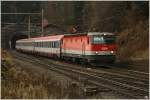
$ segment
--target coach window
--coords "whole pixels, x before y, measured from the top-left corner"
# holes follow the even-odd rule
[[[55,42],[53,42],[53,48],[55,48]]]
[[[55,41],[52,43],[54,43],[53,46],[55,49]]]
[[[56,48],[58,48],[58,40],[56,43]]]
[[[58,48],[60,44],[60,43],[58,40],[57,44],[58,42]]]
[[[44,42],[44,47],[48,48],[47,47],[47,42]]]
[[[47,49],[48,45],[48,42],[45,42],[45,46]]]
[[[58,48],[58,41],[56,41],[56,48]]]
[[[57,48],[57,41],[55,41],[55,48]]]
[[[42,48],[44,43],[42,40],[41,44],[42,42]]]
[[[44,42],[42,40],[42,47],[44,47]]]
[[[43,47],[47,47],[47,42],[44,41],[43,43]]]
[[[55,48],[55,42],[53,42],[53,48]]]
[[[44,43],[43,47],[47,47],[47,42],[44,42]]]
[[[43,42],[43,47],[46,47],[45,43],[47,42]]]
[[[55,43],[55,48],[57,48],[57,40]]]
[[[53,43],[53,49],[54,47],[54,41]]]
[[[54,47],[55,45],[53,40],[53,42],[53,49]]]
[[[50,42],[48,42],[48,46],[50,49]]]
[[[52,47],[52,40],[51,42],[51,49]]]
[[[52,40],[51,42],[51,49],[52,47]]]
[[[58,48],[58,41],[56,41],[56,48]]]
[[[54,42],[52,42],[52,48],[54,48]]]
[[[50,40],[50,49],[52,46],[52,42]]]
[[[48,42],[45,42],[46,47],[48,48]]]
[[[52,49],[52,40],[50,45],[51,47]]]
[[[55,48],[55,40],[53,43],[53,48]]]
[[[40,43],[38,41],[38,47],[40,47]]]
[[[49,42],[47,42],[47,46],[49,49]]]
[[[54,48],[56,48],[56,42],[54,42]]]
[[[60,41],[58,41],[58,47],[60,47]]]
[[[49,46],[51,49],[51,42],[49,42]]]
[[[53,49],[53,42],[51,42],[51,46]]]
[[[49,48],[51,48],[51,42],[49,42]]]
[[[42,44],[42,47],[45,47],[45,42],[42,42],[43,46]]]
[[[53,48],[55,48],[55,40],[53,43]]]

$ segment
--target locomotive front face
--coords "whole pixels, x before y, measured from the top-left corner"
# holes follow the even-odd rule
[[[115,61],[116,50],[115,35],[111,34],[98,34],[96,35],[90,35],[89,38],[90,36],[91,51],[88,58],[90,59],[87,59],[91,62],[101,62],[99,61],[104,62],[111,62]]]

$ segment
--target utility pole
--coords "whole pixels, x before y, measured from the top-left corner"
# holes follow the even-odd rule
[[[30,19],[30,15],[39,15],[40,17],[41,13],[41,12],[37,13],[1,13],[1,15],[29,15],[28,24],[27,22],[28,26],[28,38],[30,38],[30,33],[31,29],[30,31],[31,24]],[[15,24],[13,23],[6,23],[9,24]],[[42,16],[43,17],[43,13]],[[44,18],[42,18],[42,19],[43,19]],[[43,29],[42,28],[42,30],[43,30]]]
[[[30,17],[29,15],[28,26],[28,38],[30,38]]]
[[[41,36],[44,36],[43,31],[44,31],[43,26],[43,15],[44,11],[42,7],[42,13],[41,11],[42,18],[42,22],[41,20],[42,27],[41,25],[42,29],[42,33]]]

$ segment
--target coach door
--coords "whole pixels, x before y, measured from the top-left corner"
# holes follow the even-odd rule
[[[63,49],[62,51],[63,40],[61,40],[59,41],[60,53],[60,57],[62,57]]]
[[[85,53],[85,43],[83,41],[82,48],[82,54],[84,57]]]
[[[35,52],[36,43],[33,39],[33,43],[32,41],[33,45],[33,52]]]

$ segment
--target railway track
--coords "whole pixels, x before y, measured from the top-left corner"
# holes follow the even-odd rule
[[[82,78],[88,79],[88,83],[93,84],[97,86],[103,87],[119,93],[130,97],[131,98],[139,98],[141,99],[148,95],[149,91],[148,90],[148,80],[144,79],[145,80],[129,76],[123,74],[123,75],[115,73],[109,72],[108,72],[105,70],[98,70],[94,69],[90,70],[86,68],[77,67],[64,65],[62,63],[61,65],[57,63],[57,64],[47,59],[39,57],[40,58],[38,58],[31,56],[27,56],[23,54],[18,54],[15,51],[15,56],[20,59],[25,59],[23,60],[28,61],[32,63],[37,63],[46,66],[51,70],[56,71],[60,73],[64,74],[75,79],[79,79],[79,77],[84,77]],[[21,57],[19,56],[21,55]]]
[[[116,64],[113,65],[106,65],[108,68],[111,68],[111,70],[110,71],[114,73],[117,72],[117,73],[121,73],[122,74],[130,76],[129,75],[133,77],[139,77],[140,78],[143,79],[143,78],[147,80],[147,79],[149,79],[149,73],[141,72],[140,71],[130,70],[129,69],[125,69],[123,66],[122,68],[118,68],[118,67],[116,68],[115,66],[116,66]],[[119,66],[122,66],[122,65],[119,65]],[[114,69],[112,69],[113,67]],[[116,69],[114,70],[114,69]],[[114,68],[115,67],[115,68]]]

